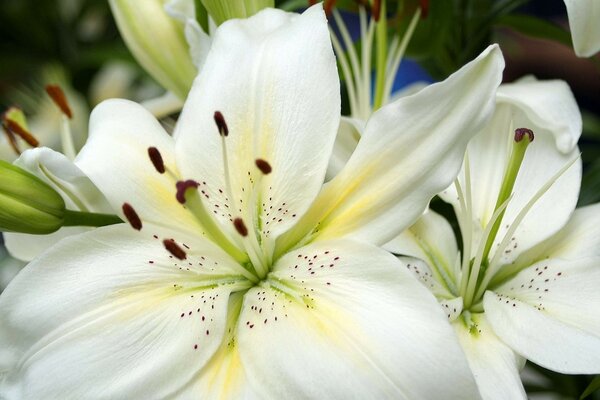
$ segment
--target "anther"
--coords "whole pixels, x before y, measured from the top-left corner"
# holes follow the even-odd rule
[[[73,115],[65,95],[62,89],[57,85],[46,85],[45,89],[47,93],[51,98],[55,104],[59,107],[63,114],[67,116],[70,119],[72,119]]]
[[[267,175],[272,172],[272,168],[268,162],[262,159],[256,159],[255,163],[258,169],[265,175]]]
[[[248,234],[248,230],[243,220],[243,219],[238,217],[234,219],[233,223],[236,230],[241,236],[246,237]]]
[[[514,138],[515,142],[520,142],[527,133],[527,135],[530,143],[534,140],[534,134],[532,130],[527,128],[518,128],[516,129],[515,130],[515,136]]]
[[[187,256],[186,252],[173,240],[175,239],[165,239],[164,241],[163,239],[163,244],[166,249],[170,253],[175,257],[181,260],[186,260]]]
[[[197,181],[191,180],[188,180],[184,181],[180,181],[176,182],[176,187],[177,191],[176,196],[177,201],[181,203],[181,204],[185,204],[186,202],[185,194],[188,189],[192,188],[196,189],[199,185]]]
[[[218,129],[221,136],[226,137],[228,136],[229,131],[224,117],[220,111],[215,111],[214,114],[214,119]]]
[[[19,155],[21,154],[18,144],[15,137],[13,133],[6,125],[7,124],[2,124],[3,130],[5,133],[8,139],[8,141],[11,147],[16,154]]]
[[[372,13],[373,19],[377,22],[379,21],[381,12],[381,0],[374,0],[373,2],[372,9]]]
[[[131,205],[127,203],[123,203],[122,208],[122,210],[126,218],[131,226],[138,231],[142,229],[142,224],[141,220],[138,215],[134,209]]]
[[[327,16],[329,16],[331,13],[334,6],[336,2],[336,0],[325,0],[324,5],[324,11]]]
[[[20,137],[32,147],[39,147],[39,142],[26,128],[25,116],[21,110],[15,107],[11,107],[5,111],[2,116],[2,125],[14,149],[19,153],[16,142],[16,138],[15,135]]]
[[[148,150],[148,154],[151,161],[156,170],[162,175],[165,171],[165,166],[161,154],[157,148],[155,147],[149,147]]]
[[[423,19],[427,18],[429,11],[429,0],[420,0],[421,16],[422,20]]]

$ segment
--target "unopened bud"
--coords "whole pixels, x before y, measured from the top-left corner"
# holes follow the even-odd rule
[[[186,98],[197,72],[192,60],[188,44],[185,38],[183,26],[167,14],[163,8],[164,0],[110,0],[109,3],[120,33],[129,49],[136,59],[153,78],[161,85],[182,99]]]
[[[46,234],[54,232],[63,226],[65,211],[65,203],[62,197],[50,186],[34,175],[12,164],[0,160],[0,230],[14,232],[33,234]]]

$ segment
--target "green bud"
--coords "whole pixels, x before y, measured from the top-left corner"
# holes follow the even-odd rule
[[[63,224],[65,213],[65,203],[62,197],[50,186],[34,175],[18,167],[4,161],[0,160],[0,230],[33,234],[47,234],[58,230]]]
[[[183,26],[167,14],[164,9],[165,0],[108,0],[119,30],[129,49],[140,64],[157,82],[183,100],[186,98],[197,72],[193,64],[188,45],[185,38]]]
[[[274,7],[274,0],[205,0],[201,0],[202,3],[215,22],[219,25],[229,19],[238,18],[246,18],[251,16],[263,9],[269,7]]]

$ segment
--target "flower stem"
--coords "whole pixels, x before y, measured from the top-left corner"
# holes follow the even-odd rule
[[[63,226],[83,226],[98,227],[122,223],[123,221],[118,216],[110,214],[106,214],[87,212],[81,211],[65,210]]]

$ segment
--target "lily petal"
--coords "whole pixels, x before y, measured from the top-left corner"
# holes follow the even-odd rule
[[[63,198],[68,209],[79,211],[89,211],[101,213],[113,213],[112,209],[103,195],[74,163],[62,154],[47,148],[36,148],[25,151],[14,163],[37,176],[60,193]],[[4,233],[6,247],[14,257],[24,261],[30,261],[45,250],[65,237],[84,232],[90,229],[82,227],[67,227],[48,235],[32,235],[16,233]]]
[[[106,101],[97,106],[92,113],[90,123],[90,137],[75,162],[81,169],[104,194],[113,208],[121,214],[122,205],[129,202],[142,220],[165,226],[177,227],[183,230],[201,232],[201,227],[196,221],[176,199],[176,181],[180,178],[174,158],[174,142],[157,121],[146,109],[136,103],[125,100],[116,99]],[[155,168],[149,157],[148,150],[151,146],[157,148],[161,154],[167,173],[160,174]]]
[[[600,302],[600,271],[598,267],[600,258],[593,257],[570,261],[559,259],[545,260],[533,265],[499,287],[486,293],[484,297],[484,306],[487,317],[496,334],[508,345],[517,352],[535,363],[558,372],[572,374],[594,374],[600,372],[600,310],[597,306]]]
[[[175,131],[178,166],[186,178],[206,182],[204,189],[213,201],[248,221],[255,221],[254,226],[262,226],[262,237],[274,236],[290,227],[312,202],[322,185],[339,121],[340,105],[339,80],[325,16],[321,5],[317,4],[299,15],[268,8],[247,19],[223,23],[216,32],[211,51],[201,73],[194,84]],[[231,187],[227,185],[222,139],[214,120],[216,110],[223,116],[229,132],[225,139]],[[265,160],[271,167],[271,172],[266,176],[257,168],[256,159]],[[221,221],[229,228],[231,216],[218,214]]]
[[[0,354],[0,370],[4,374],[0,389],[4,398],[63,398],[66,394],[73,398],[140,398],[191,397],[188,389],[220,344],[224,333],[229,293],[242,283],[232,266],[234,262],[223,252],[206,241],[185,240],[188,256],[185,262],[171,258],[160,241],[122,225],[106,227],[62,241],[40,258],[30,264],[13,280],[0,299],[0,340],[3,344]],[[172,233],[155,228],[161,237]]]
[[[462,347],[467,357],[470,367],[474,374],[481,395],[484,400],[526,399],[527,397],[519,375],[519,371],[526,361],[500,340],[496,335],[483,314],[471,314],[471,320],[468,326],[461,318],[452,324],[457,334]]]
[[[342,116],[334,145],[327,170],[326,181],[329,181],[341,171],[350,158],[356,147],[364,130],[364,122],[354,118]]]
[[[398,255],[404,255],[418,258],[425,261],[431,266],[435,266],[435,270],[441,270],[454,281],[456,281],[454,265],[457,261],[458,249],[453,229],[446,219],[432,210],[427,210],[413,225],[391,241],[384,245],[384,249]],[[444,279],[438,276],[439,281]]]
[[[430,198],[449,184],[456,176],[462,161],[467,142],[492,113],[494,93],[499,84],[504,63],[499,48],[495,45],[485,50],[480,56],[444,81],[430,86],[411,96],[405,97],[380,109],[368,121],[363,136],[347,165],[320,193],[303,225],[312,229],[318,222],[317,235],[320,239],[345,235],[378,244],[386,243],[405,229],[423,212]]]
[[[164,5],[166,12],[172,17],[182,22],[185,26],[184,31],[186,39],[190,49],[190,53],[192,60],[198,71],[201,71],[211,46],[212,41],[208,33],[203,30],[196,18],[196,10],[194,0],[171,0]]]
[[[521,210],[529,201],[557,172],[578,155],[577,140],[581,132],[581,117],[575,100],[568,86],[563,81],[527,81],[501,86],[497,98],[497,108],[492,120],[469,144],[467,151],[471,168],[470,173],[473,215],[464,215],[467,219],[472,217],[474,223],[472,252],[477,250],[481,233],[492,217],[506,166],[510,156],[514,135],[510,128],[526,127],[534,130],[535,138],[528,148],[513,189],[513,196],[508,205],[492,249],[492,254]],[[502,250],[501,263],[506,264],[512,262],[518,255],[554,234],[565,225],[576,205],[581,181],[581,161],[577,160],[533,206],[519,225],[508,247]],[[442,198],[453,205],[458,214],[464,214],[460,206],[456,189],[452,186],[440,194]],[[466,185],[464,166],[458,178],[464,189]]]
[[[576,209],[573,214],[567,225],[551,238],[545,241],[524,254],[516,260],[516,264],[525,266],[546,258],[561,258],[569,260],[590,257],[600,257],[600,203]]]
[[[438,398],[452,399],[477,398],[476,388],[463,355],[444,314],[432,295],[389,253],[367,244],[349,241],[320,241],[289,253],[277,261],[266,285],[250,289],[246,296],[238,327],[239,352],[249,380],[264,398],[392,398],[399,399]],[[431,385],[430,376],[438,377],[435,385]]]
[[[600,5],[597,1],[565,0],[569,21],[574,49],[576,54],[581,57],[591,57],[600,50],[600,24],[597,23],[600,19]]]

